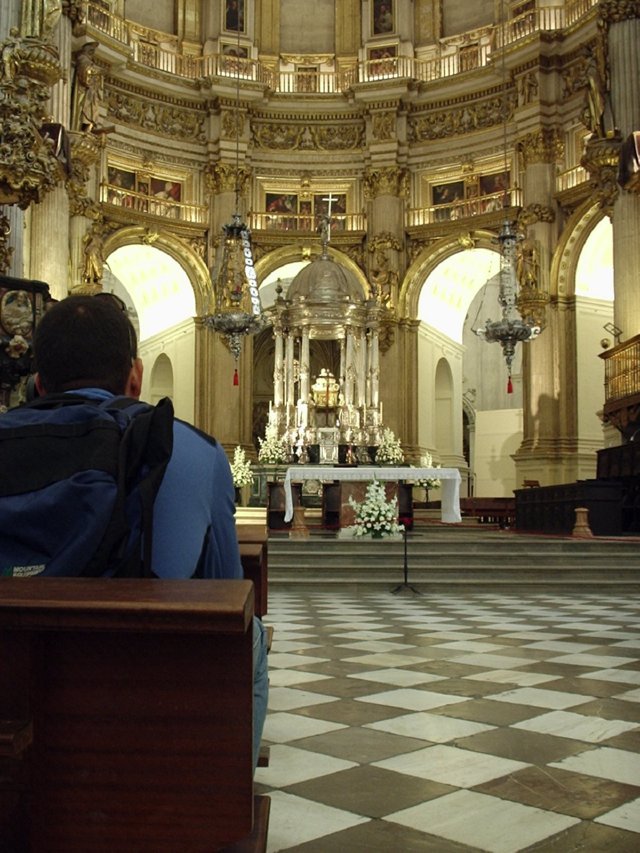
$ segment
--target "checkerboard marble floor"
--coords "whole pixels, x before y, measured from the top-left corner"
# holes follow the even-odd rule
[[[475,851],[510,853],[517,851],[637,853],[640,849],[640,603],[636,595],[603,591],[428,591],[421,595],[357,585],[339,588],[271,586],[268,623],[275,627],[270,661],[271,694],[264,740],[270,744],[270,765],[256,772],[256,790],[272,797],[268,850],[302,853],[370,853],[374,851],[456,853]]]

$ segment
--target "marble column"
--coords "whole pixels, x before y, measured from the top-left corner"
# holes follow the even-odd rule
[[[285,350],[285,405],[286,409],[285,416],[285,425],[288,429],[296,424],[292,424],[292,414],[295,409],[294,382],[294,349],[295,341],[293,333],[290,329],[286,337]]]
[[[578,424],[576,395],[569,392],[577,383],[575,310],[573,294],[561,299],[556,295],[546,310],[546,326],[538,338],[522,344],[522,381],[523,441],[515,456],[517,485],[528,479],[536,479],[543,485],[570,482],[577,478]],[[555,238],[555,211],[553,202],[556,163],[562,154],[562,135],[553,128],[543,127],[520,140],[519,146],[525,166],[523,190],[524,207],[519,221],[528,239],[534,242],[539,258],[539,284],[542,289],[550,290],[549,273]]]
[[[305,326],[302,331],[300,359],[299,388],[299,398],[301,406],[301,414],[299,426],[305,428],[308,426],[308,415],[310,380],[310,351],[309,328]]]
[[[284,347],[283,332],[281,328],[274,328],[275,347],[274,370],[274,405],[278,413],[284,402]]]
[[[623,140],[633,131],[640,131],[640,4],[636,2],[615,0],[601,0],[599,7],[600,17],[608,28],[607,42],[610,77],[610,98],[615,124]],[[621,189],[614,203],[612,219],[613,231],[614,290],[615,294],[614,313],[614,324],[622,330],[621,342],[640,333],[640,288],[638,284],[638,272],[640,265],[640,196]]]

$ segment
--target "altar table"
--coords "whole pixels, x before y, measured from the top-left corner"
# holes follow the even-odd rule
[[[293,501],[291,483],[307,480],[317,480],[323,482],[330,482],[343,480],[360,481],[386,480],[403,481],[413,481],[438,478],[441,482],[441,521],[448,523],[461,523],[460,504],[460,490],[461,476],[459,470],[454,468],[437,468],[373,466],[335,467],[327,466],[292,466],[287,469],[284,482],[285,502],[285,523],[293,519]]]

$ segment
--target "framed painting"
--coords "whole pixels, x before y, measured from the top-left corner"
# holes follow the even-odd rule
[[[160,199],[164,199],[180,203],[182,186],[180,182],[176,182],[161,178],[151,178],[149,187],[151,196]]]
[[[480,176],[479,182],[480,186],[480,194],[483,199],[483,212],[493,212],[501,210],[504,205],[504,194],[509,188],[509,173],[504,171],[502,172]]]
[[[245,33],[245,0],[225,0],[223,7],[223,25],[225,30],[229,31]]]
[[[326,192],[321,194],[317,194],[313,196],[314,202],[314,211],[316,215],[327,215],[329,208],[329,198],[331,198],[331,217],[342,215],[346,213],[346,194]]]
[[[397,70],[397,45],[385,45],[369,48],[367,56],[368,58],[368,72],[369,78],[384,77],[393,76]]]
[[[509,171],[503,171],[501,172],[480,176],[480,191],[481,195],[490,195],[496,193],[503,192],[510,187]]]
[[[431,186],[432,204],[435,209],[435,219],[439,221],[459,218],[461,214],[461,203],[465,197],[465,190],[464,181],[460,180],[441,184],[435,184]]]
[[[298,198],[296,194],[276,193],[266,193],[265,200],[265,209],[267,213],[284,214],[295,215],[297,212]]]
[[[385,35],[393,32],[395,28],[394,21],[394,15],[393,0],[373,0],[372,9],[373,20],[372,21],[372,31],[373,35]]]
[[[431,189],[432,193],[432,205],[436,206],[441,205],[450,205],[462,200],[465,195],[464,181],[455,181],[453,182],[432,185]]]
[[[248,67],[249,51],[248,47],[234,43],[221,41],[220,48],[222,56],[221,63],[221,71],[228,74],[246,75]]]
[[[107,199],[108,203],[124,207],[131,206],[131,196],[128,191],[135,191],[136,185],[136,172],[113,166],[109,166],[107,172],[107,177],[109,186]]]

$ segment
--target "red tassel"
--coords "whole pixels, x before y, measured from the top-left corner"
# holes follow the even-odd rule
[[[233,384],[234,386],[238,386],[239,384],[239,380],[238,371],[236,367],[234,370]]]
[[[507,393],[509,394],[513,393],[513,388],[511,376],[509,375],[508,379],[507,388]]]

